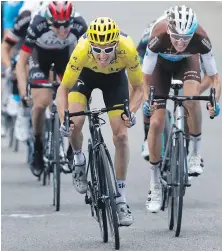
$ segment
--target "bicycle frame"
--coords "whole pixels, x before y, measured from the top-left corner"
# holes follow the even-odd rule
[[[103,144],[112,170],[113,174],[114,178],[115,177],[115,173],[111,158],[103,138],[101,131],[101,125],[106,124],[105,123],[105,122],[102,124],[100,123],[101,117],[100,119],[98,115],[94,116],[93,115],[88,117],[89,123],[89,127],[92,143],[92,151],[96,152],[100,144]],[[116,182],[115,183],[116,197],[119,197],[118,190]],[[87,109],[89,110],[89,105],[87,105]],[[87,172],[88,174],[88,169]]]
[[[184,108],[182,102],[183,101],[176,101],[174,104],[174,121],[171,125],[170,128],[169,135],[167,135],[167,142],[165,151],[161,167],[161,172],[163,172],[164,174],[165,169],[169,163],[168,164],[169,159],[168,155],[169,156],[171,148],[171,143],[174,147],[175,146],[175,142],[177,135],[178,132],[183,132],[184,136],[185,137],[186,137],[184,131],[184,119],[185,117],[184,112]],[[188,175],[187,158],[184,159],[185,163],[185,169],[186,167],[185,174],[185,185],[188,185]],[[181,87],[180,89],[176,88],[175,90],[174,88],[174,95],[176,96],[181,95],[179,96],[183,96],[183,88]],[[162,184],[166,187],[168,185],[166,181],[167,180],[161,179]],[[186,150],[186,140],[184,140],[184,147]],[[168,183],[172,184],[172,180]]]

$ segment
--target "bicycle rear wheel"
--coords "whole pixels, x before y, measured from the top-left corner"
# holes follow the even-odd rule
[[[57,211],[61,210],[60,209],[60,165],[59,146],[60,141],[59,126],[59,120],[58,115],[56,112],[54,119],[53,138],[53,150],[54,148],[53,155],[53,188],[54,196],[53,201],[55,202],[56,210]]]
[[[117,192],[115,186],[115,178],[111,169],[110,166],[104,145],[101,144],[99,147],[100,147],[100,155],[102,164],[104,168],[105,172],[107,191],[107,195],[108,197],[106,201],[106,207],[107,215],[110,227],[111,234],[114,236],[115,240],[115,249],[119,251],[120,245],[119,228],[119,224],[117,212],[116,199],[116,194]]]

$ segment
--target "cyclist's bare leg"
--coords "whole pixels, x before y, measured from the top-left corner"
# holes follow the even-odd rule
[[[200,102],[198,101],[186,101],[188,102],[184,102],[184,104],[186,107],[189,113],[188,122],[190,134],[197,135],[201,133],[201,129],[202,119],[201,109]],[[200,94],[200,83],[194,80],[188,80],[184,82],[184,95],[187,96],[199,96]]]
[[[120,116],[111,116],[110,114],[110,124],[112,129],[113,135],[113,140],[115,147],[115,155],[114,164],[116,171],[116,176],[118,188],[121,195],[121,197],[117,198],[117,203],[124,202],[126,202],[125,193],[126,177],[127,173],[127,169],[129,162],[129,147],[127,129],[124,124]]]
[[[126,179],[127,168],[129,161],[129,149],[128,140],[127,129],[124,124],[120,116],[110,117],[110,122],[113,133],[113,140],[115,147],[115,162],[114,160],[116,171],[117,179]]]
[[[51,90],[47,89],[32,89],[33,104],[32,115],[32,122],[34,137],[34,148],[33,157],[31,162],[31,166],[33,171],[36,176],[39,176],[44,167],[43,154],[43,146],[42,135],[46,108],[51,102],[52,101],[52,97]]]
[[[189,115],[188,119],[188,123],[190,135],[190,141],[189,162],[189,171],[190,175],[198,175],[202,173],[203,173],[203,164],[202,159],[200,153],[201,131],[202,121],[202,115],[200,103],[199,101],[187,101],[189,102],[184,102],[184,104],[188,111]],[[184,82],[184,95],[189,96],[199,96],[200,94],[200,83],[194,80],[188,80]]]
[[[70,126],[71,130],[71,135],[69,139],[73,150],[74,155],[73,164],[72,176],[73,178],[73,183],[77,191],[82,194],[86,192],[87,191],[87,187],[86,166],[86,160],[82,150],[83,139],[82,128],[84,124],[85,118],[84,116],[77,116],[75,117],[70,118],[73,123],[75,123]],[[82,111],[85,109],[85,104],[83,101],[82,103],[78,102],[69,102],[69,109],[70,113]]]
[[[164,129],[165,117],[165,109],[157,109],[154,113],[150,119],[150,126],[148,136],[148,141],[150,157],[150,162],[152,163],[156,163],[160,161],[161,147],[161,135]]]
[[[80,151],[82,148],[83,139],[82,128],[84,124],[85,118],[84,116],[75,116],[77,117],[72,117],[71,119],[74,124],[74,128],[71,134],[70,138],[70,142],[74,151]],[[69,103],[69,112],[72,113],[82,111],[85,109],[85,105],[80,103],[74,102],[73,103]]]
[[[150,183],[150,190],[149,190],[146,202],[146,207],[149,212],[157,212],[160,210],[162,202],[162,190],[160,180],[160,169],[161,149],[162,145],[161,143],[162,137],[162,133],[164,129],[165,121],[165,113],[166,115],[165,109],[161,108],[162,109],[157,109],[153,114],[150,119],[150,126],[148,134],[149,157],[150,165],[150,176],[151,174]]]
[[[52,101],[52,90],[48,89],[32,89],[33,104],[32,113],[32,123],[34,135],[35,136],[37,140],[41,139],[43,128],[45,115],[45,111],[48,105],[50,105]]]
[[[204,76],[201,82],[200,89],[200,94],[201,94],[209,88],[210,88],[211,84],[211,79],[206,75],[208,74],[204,73]],[[189,129],[187,119],[185,119],[185,132],[187,135],[188,137],[189,135]],[[189,144],[189,140],[188,139],[187,144]]]

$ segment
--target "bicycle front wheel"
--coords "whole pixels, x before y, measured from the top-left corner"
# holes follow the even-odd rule
[[[113,236],[114,236],[115,242],[115,249],[119,251],[120,245],[119,228],[119,224],[117,212],[116,199],[116,194],[115,183],[116,181],[110,166],[104,145],[100,144],[100,152],[101,162],[104,167],[106,180],[107,190],[106,188],[108,198],[106,201],[106,205],[107,215],[110,227],[110,231]]]
[[[177,184],[178,185],[174,187],[174,221],[176,225],[175,232],[175,236],[177,237],[180,235],[182,219],[183,205],[183,200],[185,185],[184,174],[185,164],[186,150],[184,146],[184,137],[182,132],[179,132],[177,136],[176,143],[177,141],[176,145],[178,146],[177,163],[177,167],[175,170],[175,180]]]
[[[167,197],[168,195],[168,224],[169,230],[173,230],[174,226],[174,214],[175,208],[174,210],[175,192],[175,171],[177,168],[177,162],[178,150],[177,141],[174,146],[172,141],[171,140],[170,150],[169,167],[167,175],[168,192]]]
[[[54,197],[53,201],[55,202],[56,210],[57,211],[61,210],[60,209],[60,161],[59,150],[60,142],[59,125],[59,121],[58,114],[56,113],[54,118],[53,137],[53,144],[54,148],[53,155],[53,187]]]
[[[103,178],[105,177],[104,172],[104,168],[101,164],[99,153],[98,151],[93,152],[92,147],[91,141],[89,141],[88,149],[89,151],[89,162],[91,174],[91,181],[89,188],[91,193],[92,199],[92,206],[96,213],[97,218],[100,228],[102,239],[105,244],[108,240],[108,230],[106,212],[105,201],[104,197],[106,196],[106,180]]]

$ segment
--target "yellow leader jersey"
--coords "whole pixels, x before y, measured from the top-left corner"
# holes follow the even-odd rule
[[[61,84],[66,87],[70,89],[73,87],[78,79],[81,72],[83,68],[88,68],[96,72],[107,74],[112,74],[110,73],[118,72],[125,68],[126,68],[129,80],[131,85],[138,85],[142,84],[142,74],[141,67],[138,54],[135,46],[132,40],[128,35],[121,33],[119,42],[116,48],[116,54],[114,59],[110,63],[107,67],[103,68],[99,67],[97,63],[92,54],[90,44],[85,33],[82,37],[81,37],[72,53],[72,54],[66,68]]]

